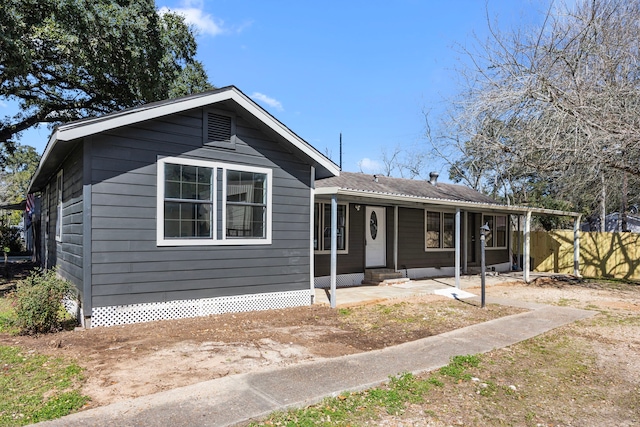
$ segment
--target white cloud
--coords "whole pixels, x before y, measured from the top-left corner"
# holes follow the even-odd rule
[[[225,32],[224,21],[217,19],[211,15],[204,12],[204,3],[201,1],[194,1],[186,0],[181,2],[181,7],[171,8],[164,6],[159,9],[159,14],[161,15],[170,12],[184,16],[186,23],[193,26],[199,34],[215,36]]]
[[[0,102],[0,108],[6,108],[7,106],[7,104],[5,102],[1,101]]]
[[[382,164],[378,161],[370,159],[365,157],[358,162],[359,167],[362,172],[371,174],[374,173],[380,172],[382,169]]]
[[[259,92],[254,92],[250,97],[255,100],[263,103],[277,110],[278,111],[284,111],[284,109],[281,103],[277,100]]]

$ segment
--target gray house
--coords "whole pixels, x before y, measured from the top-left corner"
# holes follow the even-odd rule
[[[488,267],[499,271],[510,270],[522,246],[526,281],[528,270],[528,230],[531,213],[580,216],[571,213],[501,205],[490,198],[463,186],[439,183],[434,175],[430,181],[408,180],[344,172],[233,86],[199,94],[150,104],[101,117],[72,122],[55,128],[31,183],[30,192],[41,194],[39,254],[43,267],[57,267],[60,275],[74,283],[77,289],[77,311],[85,327],[102,326],[223,313],[311,305],[315,287],[360,285],[373,270],[407,277],[454,276],[480,268],[480,225],[487,224],[491,231],[486,240]],[[514,246],[510,240],[511,219],[523,217],[525,241]]]
[[[310,244],[314,180],[339,174],[338,167],[233,86],[199,94],[150,104],[101,117],[78,121],[55,128],[31,183],[30,193],[41,193],[41,259],[44,267],[57,267],[60,274],[75,284],[78,292],[78,311],[85,326],[108,325],[227,312],[310,305],[313,293],[313,249]]]

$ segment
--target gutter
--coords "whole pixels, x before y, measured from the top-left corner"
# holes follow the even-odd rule
[[[324,187],[315,189],[315,196],[326,195],[339,195],[351,197],[365,197],[387,201],[410,203],[437,204],[435,205],[475,209],[479,209],[500,212],[518,213],[520,214],[533,213],[543,215],[565,216],[576,217],[580,216],[580,213],[574,212],[523,206],[511,206],[488,203],[436,198],[422,197],[398,194],[386,193],[381,193],[370,191],[351,189],[347,189],[339,187]]]

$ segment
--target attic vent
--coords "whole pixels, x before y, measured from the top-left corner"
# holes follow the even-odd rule
[[[209,112],[207,112],[207,142],[231,142],[232,132],[232,117],[217,114]]]

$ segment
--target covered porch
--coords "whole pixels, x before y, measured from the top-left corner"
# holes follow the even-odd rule
[[[496,221],[491,230],[497,235],[493,237],[496,246],[488,249],[490,269],[503,272],[520,271],[520,280],[530,282],[531,222],[533,215],[550,215],[572,217],[574,224],[574,274],[579,277],[580,217],[578,213],[521,206],[508,206],[489,201],[459,200],[362,190],[338,186],[316,188],[314,192],[316,205],[321,204],[325,210],[319,214],[326,216],[323,231],[325,235],[323,259],[329,261],[313,267],[326,274],[315,274],[324,280],[323,285],[327,287],[331,305],[335,306],[336,288],[343,284],[345,277],[355,285],[360,283],[361,273],[351,273],[352,278],[340,271],[342,259],[353,263],[353,258],[361,257],[362,274],[368,268],[376,266],[370,263],[370,252],[372,234],[380,231],[380,223],[384,224],[383,231],[385,238],[383,253],[377,265],[399,273],[404,277],[414,279],[437,276],[451,278],[453,288],[463,289],[462,275],[480,273],[480,228],[488,221]],[[361,222],[361,232],[365,235],[362,253],[358,252],[358,239],[348,242],[350,252],[344,250],[348,231],[345,227],[346,218],[339,219],[339,213],[352,212],[351,222],[357,226]],[[407,268],[407,253],[415,253],[429,261],[425,268]],[[441,212],[441,235],[430,233],[431,219],[428,213],[432,212]],[[429,241],[435,235],[444,247],[431,249]],[[417,219],[411,229],[408,212]],[[506,229],[498,231],[498,222],[506,222]],[[318,260],[318,242],[314,240],[314,248]],[[414,249],[407,251],[406,246],[408,242]],[[319,239],[317,229],[313,239]],[[420,215],[424,216],[423,222],[419,222]],[[419,247],[426,238],[425,246]],[[512,242],[513,231],[517,232]]]

